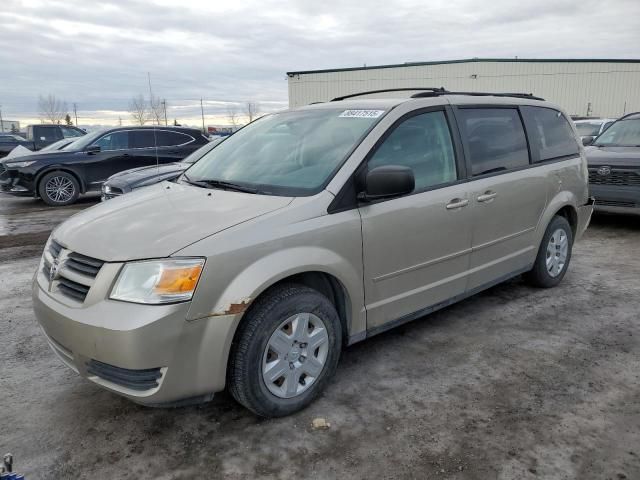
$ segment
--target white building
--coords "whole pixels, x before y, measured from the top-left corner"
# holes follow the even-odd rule
[[[289,107],[295,107],[315,102],[324,102],[338,96],[364,91],[392,88],[417,87],[443,87],[451,91],[504,92],[532,93],[561,106],[571,115],[584,116],[618,117],[626,113],[640,110],[640,60],[590,59],[475,59],[413,63],[308,71],[288,72]]]
[[[19,121],[6,120],[2,120],[0,124],[0,132],[18,132],[20,129],[20,125]]]

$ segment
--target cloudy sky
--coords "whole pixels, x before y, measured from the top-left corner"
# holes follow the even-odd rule
[[[147,71],[151,76],[153,93],[168,101],[168,118],[196,125],[200,123],[200,98],[204,99],[206,124],[227,123],[227,106],[257,101],[263,113],[287,107],[286,71],[480,57],[577,58],[640,58],[640,0],[538,0],[534,1],[408,0],[325,0],[321,1],[217,0],[0,0],[0,102],[4,119],[38,122],[38,96],[50,94],[78,106],[79,125],[102,124],[130,123],[128,104],[133,95],[148,94]]]

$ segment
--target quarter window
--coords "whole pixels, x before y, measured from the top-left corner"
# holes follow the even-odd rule
[[[368,165],[369,169],[381,166],[394,165],[405,166],[412,169],[415,177],[415,191],[454,181],[457,177],[454,152],[450,132],[444,112],[436,111],[413,116],[400,124],[393,131],[384,141],[369,160]]]
[[[473,176],[515,169],[529,164],[529,157],[526,138],[520,117],[517,110],[513,108],[492,108],[488,109],[476,108],[459,109],[463,137],[467,139],[472,172]]]
[[[579,153],[579,147],[574,133],[567,120],[561,112],[550,108],[523,106],[522,111],[529,135],[536,162],[543,161],[565,156],[576,155]]]
[[[114,150],[123,150],[129,148],[129,136],[127,131],[117,131],[108,134],[102,137],[93,144],[94,145],[100,146],[101,150],[105,151]]]
[[[157,134],[158,146],[175,146],[184,144],[192,141],[192,137],[178,132],[166,131],[158,131]]]

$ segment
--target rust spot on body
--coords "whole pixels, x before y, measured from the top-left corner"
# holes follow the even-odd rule
[[[244,313],[247,309],[250,303],[251,299],[247,299],[242,301],[239,303],[232,303],[223,311],[218,311],[214,312],[211,316],[215,316],[234,315]]]

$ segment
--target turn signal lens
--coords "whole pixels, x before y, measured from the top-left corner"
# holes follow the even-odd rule
[[[159,279],[154,289],[154,293],[158,295],[168,295],[194,291],[202,270],[202,265],[197,265],[192,267],[174,268],[170,268],[163,270]]]

